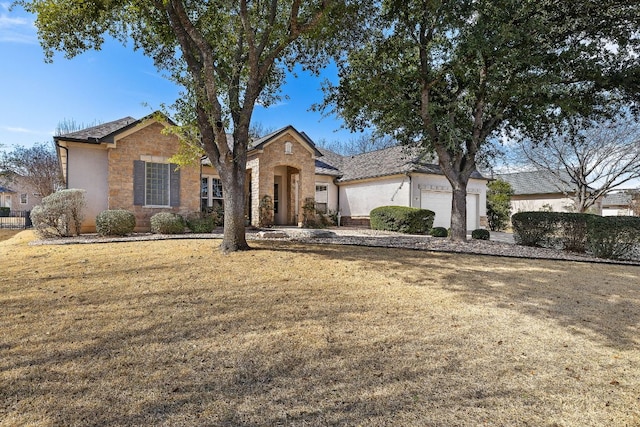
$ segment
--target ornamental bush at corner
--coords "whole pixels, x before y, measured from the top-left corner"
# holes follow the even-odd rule
[[[113,210],[106,210],[99,213],[96,218],[96,230],[99,235],[108,236],[124,236],[130,234],[134,231],[136,223],[135,215],[131,212],[123,209],[117,209]]]
[[[155,214],[150,218],[151,226],[151,232],[157,234],[182,234],[185,230],[185,222],[182,216],[171,212],[161,212],[156,214]]]
[[[433,237],[448,237],[448,231],[446,228],[442,227],[435,227],[431,229],[429,234]]]

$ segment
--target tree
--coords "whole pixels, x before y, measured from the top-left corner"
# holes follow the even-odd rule
[[[500,179],[496,179],[487,183],[487,215],[489,227],[493,231],[497,231],[504,230],[509,223],[511,215],[511,197],[513,194],[513,190],[509,183]]]
[[[497,138],[503,133],[541,134],[562,117],[578,114],[586,116],[605,112],[610,105],[620,104],[638,94],[638,44],[637,31],[640,13],[638,4],[622,0],[615,0],[604,3],[586,0],[568,2],[505,0],[383,0],[368,41],[350,52],[340,65],[338,85],[326,87],[325,108],[332,105],[353,130],[373,125],[380,132],[390,134],[408,145],[416,145],[428,152],[436,152],[441,169],[453,188],[451,239],[466,241],[466,191],[469,178],[476,168],[477,157],[487,156],[487,141]]]
[[[395,139],[387,135],[380,135],[367,132],[350,139],[347,142],[337,141],[328,142],[327,140],[321,140],[317,142],[319,146],[326,149],[345,156],[356,155],[391,147],[398,144]]]
[[[224,191],[224,235],[221,249],[225,252],[248,249],[244,226],[244,192],[247,152],[251,119],[256,102],[266,106],[278,99],[278,89],[283,81],[286,69],[301,61],[311,70],[317,70],[334,46],[324,42],[336,38],[338,31],[348,27],[342,22],[355,22],[349,13],[367,13],[358,0],[312,0],[231,0],[206,2],[187,0],[129,0],[109,2],[89,2],[42,0],[23,0],[18,2],[28,11],[37,14],[36,25],[47,59],[51,60],[55,50],[63,51],[67,57],[72,57],[88,49],[100,49],[106,33],[126,42],[132,39],[135,47],[154,59],[156,66],[169,71],[171,78],[184,87],[183,97],[175,103],[177,122],[181,125],[173,131],[180,136],[191,158],[198,159],[205,152],[219,173]],[[233,139],[227,139],[226,129],[230,125]]]
[[[3,153],[0,159],[0,168],[9,182],[19,178],[33,191],[45,197],[53,193],[62,187],[62,177],[56,153],[51,144],[39,143],[29,148],[18,146],[13,151]]]
[[[543,140],[525,140],[516,147],[516,156],[523,162],[556,178],[561,191],[566,192],[568,188],[572,190],[568,195],[573,198],[576,211],[585,212],[601,198],[613,189],[640,177],[640,126],[635,120],[622,117],[617,119],[602,121],[577,121],[565,122]]]

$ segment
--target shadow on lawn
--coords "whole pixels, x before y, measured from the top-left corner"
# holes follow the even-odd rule
[[[456,254],[409,250],[394,251],[390,257],[387,249],[343,246],[297,245],[294,250],[328,258],[344,259],[362,263],[371,269],[388,268],[391,274],[401,274],[408,285],[419,286],[434,285],[428,273],[446,268],[443,279],[437,286],[456,293],[467,302],[475,304],[489,304],[523,313],[540,319],[551,320],[564,327],[574,330],[589,330],[606,345],[622,349],[630,349],[639,347],[640,303],[640,268],[633,266],[621,266],[579,262],[518,259],[479,255]],[[275,251],[287,251],[292,249],[285,246],[269,248]]]

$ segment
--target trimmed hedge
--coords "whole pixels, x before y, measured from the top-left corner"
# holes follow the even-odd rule
[[[112,210],[106,210],[99,213],[96,218],[96,231],[99,235],[110,236],[124,236],[130,234],[134,231],[136,223],[135,215],[130,211],[122,209],[116,209]]]
[[[521,212],[512,216],[512,221],[514,232],[514,239],[517,244],[531,246],[547,247],[582,253],[589,251],[598,258],[616,259],[627,258],[640,249],[640,217],[602,217],[597,215],[589,214],[554,212],[543,212]]]
[[[485,240],[489,240],[490,238],[490,234],[489,230],[483,229],[476,229],[472,231],[471,235],[472,239]]]
[[[155,214],[150,218],[151,228],[151,232],[157,234],[181,234],[185,232],[185,222],[182,216],[171,212],[160,212]]]
[[[446,228],[442,227],[435,227],[431,229],[429,234],[433,237],[448,237],[448,231]]]
[[[629,257],[640,244],[640,217],[605,217],[593,216],[588,223],[589,247],[594,256],[601,258],[612,259],[620,259]]]
[[[432,227],[435,215],[433,211],[423,209],[400,206],[383,206],[373,209],[370,213],[370,220],[371,228],[377,230],[384,230],[412,234],[427,234]]]
[[[8,207],[0,207],[0,217],[8,217],[10,214],[11,209]]]
[[[216,227],[217,216],[211,215],[199,216],[195,215],[186,219],[186,224],[189,229],[194,233],[211,233]]]
[[[35,206],[31,211],[30,216],[34,227],[38,235],[45,238],[56,237],[68,237],[74,235],[78,236],[81,232],[81,225],[84,218],[83,210],[86,205],[85,196],[86,191],[82,189],[65,189],[51,194],[43,198],[40,205]]]

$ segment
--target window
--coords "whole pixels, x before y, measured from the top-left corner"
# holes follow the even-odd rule
[[[173,164],[141,161],[134,161],[134,205],[163,207],[176,206],[180,206],[180,172],[176,165]]]
[[[328,185],[320,183],[321,184],[316,184],[315,196],[316,206],[316,210],[323,213],[327,213],[328,205]]]
[[[24,193],[20,194],[20,204],[28,204],[28,197],[27,193]]]
[[[169,206],[169,164],[155,163],[146,163],[145,201],[145,205],[158,206]]]
[[[286,142],[285,143],[285,154],[292,154],[292,143],[288,141]]]
[[[223,196],[221,179],[208,176],[203,176],[201,183],[201,210],[204,212],[211,209],[222,209],[223,205]]]

